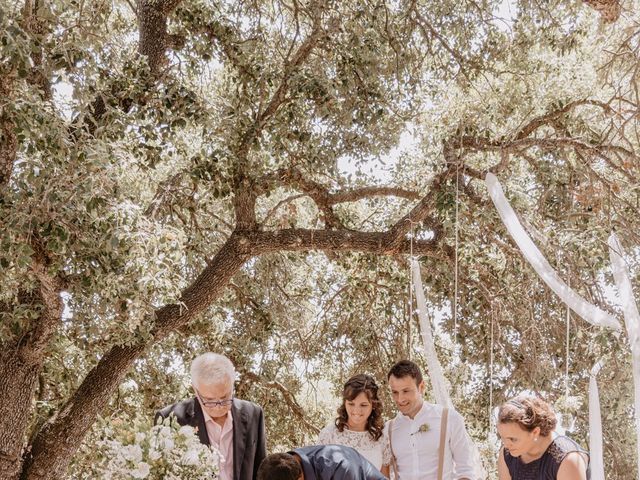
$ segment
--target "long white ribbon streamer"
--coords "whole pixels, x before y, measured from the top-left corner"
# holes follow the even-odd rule
[[[564,282],[538,249],[520,223],[514,211],[505,197],[501,186],[495,175],[487,173],[485,181],[492,200],[504,224],[525,258],[544,281],[561,299],[568,306],[585,320],[593,325],[604,326],[617,330],[621,329],[620,323],[615,318],[584,299],[573,290]]]
[[[636,447],[638,478],[640,478],[640,317],[628,272],[624,259],[624,251],[615,233],[612,233],[608,240],[610,258],[613,274],[618,291],[619,299],[623,309],[624,318],[632,355],[632,363],[634,387],[634,401],[635,411],[636,433],[637,440]]]
[[[437,356],[431,324],[428,319],[427,314],[427,309],[421,277],[419,264],[413,257],[411,260],[411,266],[413,289],[415,293],[416,303],[418,308],[416,312],[418,316],[424,348],[426,362],[436,402],[444,407],[453,408],[448,385],[444,376],[442,368]],[[467,442],[469,442],[474,465],[474,480],[477,480],[486,478],[486,473],[483,466],[479,450],[477,446],[467,434]],[[452,460],[447,441],[444,469],[445,472],[452,471],[451,466]]]
[[[427,310],[425,297],[423,291],[422,282],[419,264],[415,259],[411,259],[411,265],[413,288],[415,293],[416,303],[418,308],[417,311],[423,342],[426,362],[429,372],[429,377],[432,384],[435,399],[437,403],[445,407],[451,408],[453,406],[450,396],[448,387],[443,373],[441,365],[436,354],[432,328],[426,314]]]
[[[593,366],[590,373],[589,390],[589,441],[591,476],[591,480],[605,480],[603,458],[603,446],[599,392],[596,377],[603,365],[602,359]]]

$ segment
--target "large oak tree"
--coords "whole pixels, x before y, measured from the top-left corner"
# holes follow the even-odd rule
[[[209,2],[202,0],[83,1],[3,0],[0,9],[0,479],[61,479],[99,414],[135,407],[120,404],[125,377],[144,393],[136,398],[147,415],[181,391],[170,375],[198,349],[217,349],[231,355],[243,376],[238,392],[265,404],[273,439],[301,441],[318,427],[318,412],[304,411],[296,397],[304,382],[321,379],[338,382],[351,372],[368,369],[383,378],[386,365],[399,357],[415,355],[420,342],[407,308],[407,254],[420,255],[430,305],[441,312],[439,347],[460,409],[475,420],[474,435],[486,436],[490,389],[496,402],[524,387],[561,396],[565,377],[573,390],[581,393],[590,364],[604,354],[608,358],[605,435],[616,429],[630,440],[627,348],[624,342],[570,318],[569,357],[565,353],[565,311],[524,263],[493,210],[481,181],[488,170],[497,174],[539,245],[572,286],[604,308],[613,308],[604,294],[608,276],[605,239],[616,228],[635,262],[638,242],[637,75],[640,30],[632,7],[615,2],[512,2],[513,18],[504,20],[500,2],[268,1]],[[607,443],[607,465],[620,479],[634,464],[629,447]],[[396,148],[408,131],[416,142],[399,155]],[[575,412],[578,435],[584,435],[584,412]],[[367,170],[391,162],[382,179]],[[300,377],[292,367],[303,360],[310,369]]]

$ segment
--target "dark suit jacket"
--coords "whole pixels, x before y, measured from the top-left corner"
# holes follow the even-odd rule
[[[257,476],[257,471],[266,454],[266,448],[263,411],[261,407],[251,402],[234,398],[231,410],[233,421],[233,464],[234,480],[255,480]],[[210,444],[201,405],[195,397],[169,406],[156,413],[155,419],[168,417],[173,414],[180,425],[188,425],[196,428],[201,442],[206,445]]]

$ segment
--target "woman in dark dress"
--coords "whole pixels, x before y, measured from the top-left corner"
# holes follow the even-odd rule
[[[564,436],[552,436],[556,425],[556,416],[549,404],[539,398],[530,396],[520,396],[505,403],[499,409],[497,429],[503,443],[498,460],[498,480],[588,480],[588,454],[569,438]]]

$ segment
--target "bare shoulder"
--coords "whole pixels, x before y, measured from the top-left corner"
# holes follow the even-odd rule
[[[504,458],[504,447],[502,447],[499,452],[498,457],[498,480],[511,480],[511,476]]]
[[[557,478],[559,480],[586,480],[587,462],[586,455],[580,452],[575,451],[567,454],[560,465]]]

